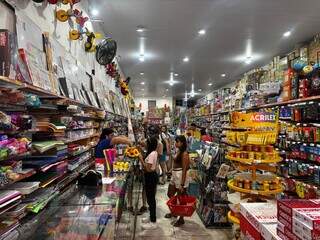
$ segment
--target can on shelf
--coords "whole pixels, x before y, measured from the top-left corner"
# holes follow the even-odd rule
[[[251,189],[251,187],[250,180],[244,180],[244,189]]]

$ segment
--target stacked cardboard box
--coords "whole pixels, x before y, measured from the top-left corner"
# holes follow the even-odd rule
[[[269,240],[273,239],[280,240],[280,238],[277,238],[276,233],[277,216],[276,203],[240,203],[240,226],[242,234],[244,239],[265,240]]]
[[[277,214],[278,220],[277,233],[280,238],[284,240],[313,240],[320,239],[320,200],[308,200],[297,199],[293,200],[279,200],[277,204]]]

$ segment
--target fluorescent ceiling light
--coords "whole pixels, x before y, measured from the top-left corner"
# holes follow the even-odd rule
[[[99,12],[98,10],[94,8],[94,9],[91,10],[91,14],[94,16],[96,16],[100,13]]]
[[[144,72],[140,72],[140,75],[143,76],[144,74]]]
[[[251,56],[247,56],[245,60],[246,65],[247,64],[251,64],[252,60],[252,57]]]
[[[226,74],[224,72],[222,75],[221,73],[221,77],[226,77]]]
[[[144,91],[144,89],[140,89],[143,91]]]
[[[212,83],[208,83],[209,86],[212,86]]]
[[[203,90],[201,88],[197,90],[200,92]]]
[[[176,77],[180,75],[177,73],[174,74],[175,78]]]
[[[141,85],[145,85],[145,82],[141,82]]]
[[[169,91],[169,89],[166,89],[166,91]]]
[[[144,55],[140,55],[139,57],[139,61],[142,62],[146,61],[145,60]]]
[[[189,57],[185,57],[184,59],[183,57],[183,62],[189,62]]]
[[[198,31],[198,34],[201,35],[205,35],[206,34],[206,30],[204,29],[202,29]]]
[[[291,31],[288,31],[284,33],[283,36],[285,37],[289,37],[291,35]]]
[[[282,35],[285,37],[289,37],[291,34],[291,32],[289,31],[286,32]]]

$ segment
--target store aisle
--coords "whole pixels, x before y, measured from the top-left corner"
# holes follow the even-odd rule
[[[158,240],[171,240],[175,239],[182,240],[199,240],[197,239],[206,240],[212,239],[217,240],[227,240],[232,239],[232,234],[231,229],[206,229],[203,225],[201,221],[196,213],[190,218],[186,218],[185,221],[186,221],[185,225],[179,228],[173,227],[171,224],[171,220],[164,218],[164,214],[168,213],[168,208],[166,204],[167,199],[166,194],[167,189],[167,185],[163,186],[158,186],[157,197],[157,220],[159,228],[155,230],[141,230],[141,218],[148,216],[149,212],[148,212],[143,215],[138,217],[137,224],[137,233],[135,239],[140,240],[152,239],[153,237]]]

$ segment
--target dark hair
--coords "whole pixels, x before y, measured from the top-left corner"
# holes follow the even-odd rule
[[[182,155],[186,150],[187,152],[187,141],[184,135],[178,135],[180,136],[176,136],[175,141],[177,142],[181,142],[182,144],[181,148],[180,146],[179,148],[179,152],[176,159],[177,162],[182,162]]]
[[[166,125],[162,125],[161,127],[162,128],[160,129],[165,128],[165,132],[166,131],[168,130]]]
[[[206,131],[203,127],[200,132],[201,132],[201,136],[206,135]]]
[[[189,126],[196,127],[198,126],[194,123],[190,123],[192,124]]]
[[[101,133],[99,141],[101,141],[105,139],[106,137],[107,136],[115,132],[114,131],[112,128],[105,128],[101,131],[103,132]]]
[[[154,136],[153,136],[147,139],[147,156],[152,152],[157,150],[158,142],[158,138],[157,138]]]
[[[149,137],[158,136],[160,133],[159,127],[156,125],[150,125],[148,128],[147,134]]]

